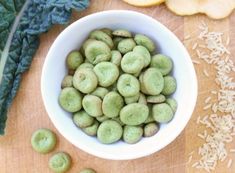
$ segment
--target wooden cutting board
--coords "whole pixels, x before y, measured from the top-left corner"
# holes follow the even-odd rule
[[[59,133],[54,127],[47,114],[44,107],[40,91],[40,79],[43,64],[48,51],[51,45],[60,32],[65,28],[61,26],[55,26],[48,33],[41,35],[41,43],[32,63],[30,70],[24,74],[19,91],[9,112],[9,117],[7,124],[6,135],[0,138],[0,173],[49,173],[48,164],[48,159],[53,153],[42,155],[35,152],[31,149],[30,140],[32,132],[39,128],[45,127],[51,129],[56,132],[59,140],[58,144],[54,152],[59,151],[66,151],[72,156],[73,162],[73,166],[69,173],[78,173],[80,169],[87,167],[91,167],[97,170],[98,173],[191,173],[203,173],[204,171],[200,170],[196,170],[191,167],[191,164],[187,164],[188,159],[188,155],[191,151],[195,150],[202,144],[202,140],[197,137],[197,133],[203,130],[196,125],[196,120],[199,115],[204,115],[203,107],[205,98],[209,92],[215,85],[213,78],[205,78],[202,72],[202,68],[207,68],[209,73],[213,76],[214,70],[205,64],[195,65],[196,70],[199,83],[199,94],[196,108],[191,119],[186,128],[176,140],[161,151],[141,159],[126,161],[113,161],[101,159],[90,155],[73,146],[63,137]],[[119,0],[101,0],[103,1],[91,0],[91,6],[86,11],[79,14],[73,13],[72,22],[82,17],[95,12],[114,9],[122,9],[138,11],[151,16],[165,25],[179,37],[185,44],[194,59],[195,53],[191,48],[198,33],[198,24],[203,20],[207,23],[212,30],[222,31],[231,38],[235,38],[235,12],[227,19],[217,21],[213,21],[202,15],[197,15],[189,17],[180,17],[175,15],[168,11],[164,5],[148,8],[137,8],[128,5]],[[235,173],[235,161],[230,169],[227,168],[227,160],[223,163],[219,163],[215,173]],[[231,39],[230,50],[235,55],[235,41]],[[192,39],[184,40],[185,36],[191,34]],[[235,154],[228,157],[235,159]],[[192,162],[196,159],[195,155]]]

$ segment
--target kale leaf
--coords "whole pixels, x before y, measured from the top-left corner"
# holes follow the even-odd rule
[[[7,41],[9,34],[11,30],[11,28],[16,17],[18,13],[24,4],[25,2],[25,0],[14,0],[16,1],[10,0],[1,0],[0,3],[0,56],[1,58],[1,53],[3,50]]]
[[[89,4],[89,0],[30,0],[30,1],[23,15],[20,20],[19,24],[13,36],[10,47],[3,73],[0,86],[0,135],[3,135],[6,124],[7,116],[7,111],[12,102],[12,101],[16,94],[21,81],[21,77],[22,73],[29,69],[31,63],[34,55],[39,45],[39,35],[49,30],[53,24],[65,24],[68,22],[72,12],[72,9],[79,11],[83,10],[87,8]],[[19,10],[21,6],[17,6],[13,2],[3,4],[0,8],[8,9],[5,14],[1,15],[6,16],[11,13],[10,12]],[[8,20],[9,22],[9,28],[12,24],[12,20]],[[0,34],[2,34],[1,25],[1,20],[0,23]],[[18,0],[19,2],[23,2],[23,0]],[[7,29],[8,34],[10,29]],[[13,1],[17,2],[16,0]]]

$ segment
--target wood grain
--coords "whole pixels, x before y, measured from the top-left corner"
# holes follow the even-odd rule
[[[78,173],[81,168],[88,167],[92,167],[96,169],[98,173],[191,173],[203,173],[203,171],[192,169],[190,165],[186,163],[188,159],[188,153],[196,149],[203,142],[195,135],[203,129],[195,124],[198,115],[205,115],[202,109],[204,100],[211,89],[216,87],[212,78],[205,78],[202,72],[202,68],[207,68],[209,73],[212,75],[215,73],[214,69],[205,64],[195,65],[196,70],[199,83],[199,94],[196,108],[190,121],[185,129],[176,140],[161,151],[144,158],[128,161],[113,161],[101,159],[90,155],[73,146],[64,138],[57,131],[49,119],[43,104],[40,92],[40,80],[42,67],[47,53],[54,40],[65,27],[59,26],[54,26],[49,32],[41,36],[41,43],[32,63],[30,70],[24,74],[20,88],[18,93],[9,112],[9,117],[7,124],[6,135],[0,138],[0,173],[11,173],[15,172],[20,173],[49,173],[48,164],[48,159],[54,152],[61,151],[66,151],[73,157],[73,166],[69,173]],[[175,15],[168,11],[164,5],[148,8],[137,8],[126,4],[119,0],[106,0],[98,1],[92,0],[90,8],[80,14],[74,13],[72,17],[72,22],[82,17],[92,13],[105,10],[118,9],[135,10],[151,16],[164,24],[180,38],[185,44],[194,59],[195,54],[191,49],[198,33],[197,26],[203,20],[213,29],[222,31],[231,38],[235,38],[235,14],[233,13],[229,18],[218,21],[211,20],[202,15],[198,15],[190,17],[180,17]],[[35,152],[31,149],[30,140],[32,132],[41,127],[46,127],[51,129],[57,133],[59,141],[55,151],[49,154],[42,155]],[[226,169],[226,162],[218,165],[215,173],[234,173],[235,167],[235,162],[230,169]],[[235,53],[235,41],[231,40],[230,49],[233,54]],[[189,40],[183,40],[184,36],[189,34],[193,37]],[[228,157],[235,159],[235,154]]]

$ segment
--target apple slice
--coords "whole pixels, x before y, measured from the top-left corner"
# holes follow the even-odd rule
[[[166,0],[122,0],[128,3],[129,4],[136,6],[148,7],[149,6],[157,5],[165,1]]]
[[[179,15],[190,15],[198,13],[203,13],[214,19],[221,19],[227,17],[232,12],[235,7],[235,0],[166,0],[166,2],[165,2],[168,8],[175,13]]]

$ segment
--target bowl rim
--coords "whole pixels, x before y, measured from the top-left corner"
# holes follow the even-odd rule
[[[88,15],[77,20],[64,29],[56,38],[53,42],[48,52],[43,65],[41,76],[41,92],[44,106],[49,117],[53,124],[62,136],[66,139],[72,144],[77,147],[89,154],[96,156],[100,158],[112,160],[126,160],[135,159],[147,156],[161,150],[171,143],[179,136],[186,126],[192,116],[194,110],[196,106],[198,91],[198,85],[196,73],[190,56],[187,50],[183,44],[173,32],[157,20],[149,16],[139,12],[128,10],[108,10],[106,11],[98,12]],[[54,43],[58,41],[62,35],[65,35],[72,28],[79,23],[81,23],[84,21],[89,20],[93,18],[100,17],[105,17],[114,14],[119,14],[121,13],[125,13],[125,15],[134,15],[142,17],[151,22],[155,23],[159,27],[164,30],[177,42],[184,52],[185,55],[188,62],[191,67],[192,81],[192,86],[194,91],[192,95],[193,100],[191,106],[190,116],[184,119],[182,123],[183,125],[176,129],[175,130],[174,135],[170,134],[169,135],[162,145],[160,145],[157,147],[150,147],[145,151],[137,152],[134,154],[129,155],[126,153],[125,157],[120,158],[104,152],[95,150],[80,143],[79,145],[70,137],[58,126],[56,122],[56,118],[50,114],[51,112],[46,104],[45,105],[46,100],[46,96],[44,90],[45,90],[44,85],[46,78],[46,71],[48,64],[50,55],[55,46]]]

